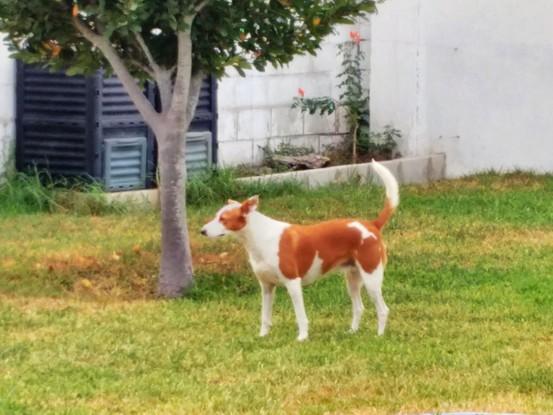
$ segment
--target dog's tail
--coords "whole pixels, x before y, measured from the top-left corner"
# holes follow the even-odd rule
[[[377,219],[373,221],[374,225],[379,229],[382,229],[384,225],[388,222],[399,204],[399,188],[397,180],[389,170],[381,164],[373,160],[372,161],[372,167],[383,183],[386,194],[386,199],[384,207]]]

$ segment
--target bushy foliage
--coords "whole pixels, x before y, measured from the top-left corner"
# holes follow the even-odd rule
[[[193,22],[191,33],[193,48],[193,70],[223,75],[225,67],[233,67],[241,73],[248,68],[264,69],[268,63],[278,66],[290,62],[294,55],[306,53],[314,54],[319,47],[322,38],[330,33],[334,24],[351,22],[354,17],[375,11],[375,0],[340,0],[336,1],[310,0],[126,0],[0,0],[0,32],[7,32],[9,43],[16,56],[28,62],[46,64],[55,69],[70,68],[70,73],[88,73],[101,67],[109,68],[104,56],[78,33],[71,18],[75,14],[94,32],[110,39],[115,49],[127,64],[134,76],[144,79],[152,78],[147,69],[149,62],[135,36],[140,33],[155,60],[161,67],[170,68],[177,64],[177,32],[190,29],[191,17],[200,9]]]

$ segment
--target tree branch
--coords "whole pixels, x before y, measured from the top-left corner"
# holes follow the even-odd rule
[[[200,12],[207,4],[210,1],[208,0],[203,0],[196,6],[195,6],[194,10],[196,14]]]
[[[205,73],[199,72],[192,76],[189,89],[188,100],[186,111],[186,118],[189,123],[192,121],[197,105],[203,81],[205,77]]]
[[[133,59],[129,62],[146,73],[153,79],[155,79],[155,74],[149,67],[134,59]]]
[[[173,72],[172,70],[160,70],[156,73],[156,81],[159,91],[162,110],[162,113],[165,114],[169,111],[171,104],[173,92],[172,78]]]
[[[100,50],[111,65],[115,73],[124,86],[131,99],[147,124],[154,130],[159,126],[160,116],[149,101],[144,94],[142,89],[130,73],[122,59],[112,45],[109,39],[99,35],[81,21],[78,16],[72,16],[72,22],[76,29],[89,41]]]
[[[145,42],[143,37],[142,36],[139,32],[135,32],[135,37],[140,47],[144,53],[148,61],[151,68],[154,73],[158,71],[159,67]]]
[[[86,25],[82,23],[78,16],[73,16],[72,18],[72,22],[76,29],[88,40],[96,46],[95,42],[100,39],[102,39],[100,35],[96,33]]]
[[[159,93],[161,104],[161,112],[165,114],[170,109],[173,93],[172,77],[175,70],[176,70],[176,66],[166,69],[158,65],[145,42],[143,37],[139,32],[135,32],[135,37],[140,47],[143,51],[153,71],[153,77],[156,81]]]
[[[185,128],[187,123],[186,116],[186,106],[188,100],[192,68],[192,43],[190,33],[191,18],[188,27],[186,31],[179,31],[177,35],[178,41],[177,73],[174,85],[170,110],[168,114],[169,120],[176,122],[180,128]]]

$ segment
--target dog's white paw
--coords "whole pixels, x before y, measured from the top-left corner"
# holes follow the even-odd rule
[[[308,338],[308,334],[306,333],[307,334],[302,334],[298,335],[297,340],[299,342],[303,342],[307,340]]]

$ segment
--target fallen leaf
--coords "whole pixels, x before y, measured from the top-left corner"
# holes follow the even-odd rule
[[[82,278],[80,281],[81,286],[85,288],[92,288],[92,284],[90,280],[86,278]]]

